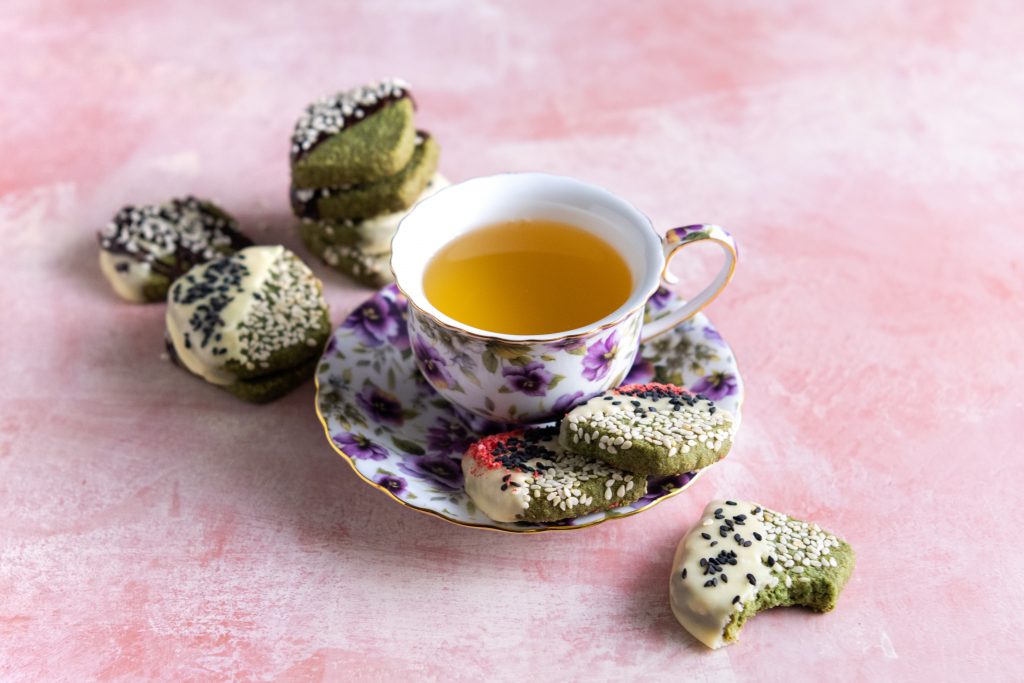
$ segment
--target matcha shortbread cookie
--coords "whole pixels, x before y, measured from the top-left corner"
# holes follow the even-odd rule
[[[329,245],[355,248],[367,255],[377,255],[390,253],[390,246],[400,221],[409,213],[407,209],[362,220],[342,219],[318,219],[303,218],[300,222],[300,232],[307,245],[319,244],[325,246]],[[450,184],[441,174],[437,173],[431,179],[425,189],[416,199],[415,204]],[[310,247],[319,255],[324,249]]]
[[[98,234],[100,249],[99,261],[102,272],[117,294],[128,301],[143,303],[165,301],[170,283],[194,266],[231,253],[253,244],[249,238],[238,232],[235,220],[211,202],[189,196],[172,199],[161,205],[125,206]]]
[[[309,238],[303,233],[303,239],[307,247],[313,252],[330,268],[368,287],[378,288],[395,281],[390,266],[390,253],[380,254],[367,254],[358,248],[340,245],[324,245],[316,240],[315,237]]]
[[[323,298],[320,282],[299,258],[280,245],[245,248],[236,254],[195,267],[173,283],[168,293],[167,334],[176,360],[189,371],[245,400],[263,402],[277,398],[310,377],[322,347],[331,331],[327,305]]]
[[[374,182],[331,187],[303,188],[294,184],[291,191],[292,209],[299,218],[325,219],[362,219],[405,210],[412,206],[424,191],[437,169],[440,148],[434,139],[422,130],[416,136],[415,150],[408,164],[393,175]]]
[[[714,402],[700,394],[694,395],[677,386],[653,383],[642,385],[627,385],[610,390],[589,400],[570,411],[561,423],[560,442],[563,447],[604,461],[616,467],[641,475],[670,475],[703,468],[725,457],[731,447],[733,419],[729,413],[717,407]]]
[[[680,542],[675,553],[670,580],[670,600],[673,613],[686,630],[711,649],[736,641],[743,624],[757,612],[780,606],[803,606],[819,612],[831,612],[854,567],[854,552],[848,544],[815,524],[798,520],[750,502],[717,499],[708,504],[699,523]]]
[[[322,98],[308,106],[296,123],[291,142],[292,183],[297,188],[317,188],[370,183],[395,174],[408,165],[414,151],[414,103],[406,83],[397,79],[388,79]]]
[[[629,504],[646,494],[646,480],[577,454],[566,451],[558,445],[556,426],[512,431],[487,437],[472,444],[463,456],[462,465],[467,493],[477,506],[491,519],[502,522],[550,522]]]

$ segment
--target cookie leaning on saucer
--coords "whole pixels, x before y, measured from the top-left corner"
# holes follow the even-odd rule
[[[678,386],[653,383],[642,385],[626,385],[607,391],[572,409],[561,422],[560,442],[563,447],[600,459],[614,466],[642,475],[671,475],[703,468],[725,457],[731,447],[733,417],[701,394],[693,395]]]
[[[296,123],[291,142],[292,183],[297,188],[335,187],[358,183],[370,183],[395,174],[408,164],[413,154],[415,137],[413,122],[414,104],[407,84],[399,79],[387,79],[319,99],[307,107]]]
[[[437,170],[440,148],[434,139],[424,131],[417,131],[414,153],[408,164],[392,175],[373,182],[334,187],[303,188],[294,184],[291,190],[292,211],[300,218],[327,219],[361,219],[405,210],[412,206],[424,192]]]
[[[716,500],[707,505],[700,521],[680,542],[675,553],[670,580],[671,608],[678,621],[695,637],[709,647],[716,648],[737,640],[743,624],[755,613],[778,606],[804,606],[819,612],[831,611],[854,569],[855,557],[850,545],[815,524],[795,519],[752,502]]]
[[[297,256],[281,246],[261,246],[244,249],[236,254],[195,267],[173,283],[168,293],[167,333],[175,359],[192,373],[248,401],[265,402],[284,394],[312,375],[316,360],[331,330],[327,306],[322,295],[320,282]]]
[[[478,507],[491,519],[501,522],[529,521],[534,522],[550,522],[626,505],[637,500],[646,493],[646,480],[577,454],[567,452],[559,446],[557,427],[515,430],[487,437],[472,444],[463,456],[462,463],[466,492]]]
[[[142,303],[164,301],[171,282],[195,265],[229,254],[252,244],[250,239],[238,231],[236,221],[212,202],[190,196],[172,199],[160,205],[124,206],[98,234],[100,249],[99,261],[102,272],[117,294],[128,301]]]

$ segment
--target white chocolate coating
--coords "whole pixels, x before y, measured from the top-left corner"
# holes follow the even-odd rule
[[[101,271],[115,292],[124,299],[136,303],[145,303],[143,288],[152,275],[149,263],[139,261],[124,255],[111,253],[102,249],[99,253],[99,263]],[[119,265],[123,270],[117,270]]]
[[[214,357],[212,345],[202,346],[197,343],[186,344],[185,335],[189,321],[206,300],[200,300],[191,304],[173,303],[173,286],[168,294],[166,317],[167,330],[178,358],[187,369],[213,384],[222,385],[232,384],[237,378],[223,369],[223,357],[233,358],[238,356],[241,345],[239,324],[245,319],[254,301],[253,296],[234,296],[231,301],[219,314],[225,323],[219,333],[223,336],[219,345],[229,351],[221,358]],[[268,276],[272,264],[284,254],[284,248],[280,246],[248,247],[241,251],[248,273],[239,284],[239,289],[244,292],[254,292],[260,289]],[[190,273],[201,274],[210,264],[204,264],[193,269]]]
[[[511,471],[504,468],[486,469],[477,467],[472,457],[468,454],[463,456],[462,463],[466,492],[484,514],[495,521],[504,522],[518,522],[529,505],[530,490],[527,483],[533,478],[529,473]],[[507,475],[511,475],[510,480],[519,483],[519,487],[508,486],[502,491],[503,477]]]
[[[755,503],[737,500],[733,506],[724,500],[714,500],[707,505],[700,521],[679,543],[675,553],[670,580],[670,602],[673,613],[681,625],[695,637],[709,647],[715,649],[725,644],[723,637],[724,631],[734,615],[742,611],[745,604],[753,600],[762,588],[775,585],[779,579],[763,561],[771,554],[771,544],[768,540],[768,532],[757,510],[762,509]],[[722,571],[712,572],[700,562],[719,557],[719,552],[735,552],[735,564],[722,564]],[[723,536],[724,519],[716,519],[715,511],[720,509],[725,519],[735,520],[735,515],[745,515],[743,522]],[[739,533],[749,547],[735,540],[734,533]],[[722,574],[727,575],[727,581],[722,580]],[[756,531],[762,540],[753,536]],[[714,585],[705,585],[713,579]]]

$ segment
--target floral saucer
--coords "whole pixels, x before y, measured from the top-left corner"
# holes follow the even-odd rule
[[[702,471],[648,479],[648,495],[627,506],[553,523],[503,523],[492,521],[476,508],[462,487],[461,456],[471,442],[484,435],[502,430],[502,425],[463,415],[429,386],[416,367],[406,328],[407,302],[394,285],[385,287],[355,309],[330,338],[316,372],[316,410],[330,443],[363,480],[384,492],[399,503],[460,525],[512,532],[533,532],[578,529],[640,512],[686,489]],[[710,397],[735,415],[738,428],[744,387],[732,351],[704,315],[699,313],[691,319],[643,345],[624,383],[662,382],[681,385]],[[661,318],[682,305],[683,301],[662,287],[646,304],[645,324]]]

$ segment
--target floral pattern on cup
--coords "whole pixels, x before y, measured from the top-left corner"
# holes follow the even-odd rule
[[[392,285],[378,292],[354,310],[331,337],[317,370],[317,408],[330,441],[363,479],[407,505],[460,524],[521,532],[579,528],[638,512],[681,492],[700,473],[689,473],[648,480],[648,494],[628,506],[556,523],[495,523],[477,510],[462,488],[461,455],[471,442],[504,426],[467,415],[443,398],[417,370],[416,359],[433,359],[429,348],[446,348],[455,343],[441,328],[420,336],[423,346],[409,341],[407,303]],[[738,416],[744,387],[730,349],[702,313],[673,330],[642,345],[636,359],[621,365],[609,362],[608,373],[612,380],[673,382],[694,389],[706,381],[709,392],[720,391],[719,405]],[[466,368],[483,384],[482,375],[505,386],[511,381],[530,391],[539,391],[542,383],[546,393],[542,398],[556,415],[591,397],[585,390],[562,391],[556,373],[544,366],[550,378],[529,365],[548,356],[573,363],[576,372],[582,373],[589,349],[596,348],[594,357],[608,353],[615,345],[607,330],[589,337],[533,345],[530,350],[475,341],[459,345],[448,364],[438,366],[437,376],[446,376],[452,385],[476,387]],[[656,319],[679,301],[668,296],[660,310],[650,301],[646,314]],[[511,391],[503,396],[530,396],[523,391]],[[503,375],[504,368],[516,368],[512,375]]]
[[[417,362],[428,382],[437,392],[482,417],[496,421],[543,422],[557,417],[574,394],[593,395],[619,383],[631,367],[643,320],[643,310],[628,314],[619,324],[581,335],[550,342],[519,342],[488,340],[453,332],[415,309],[408,308],[408,329]],[[563,386],[566,377],[574,377],[575,381]]]

